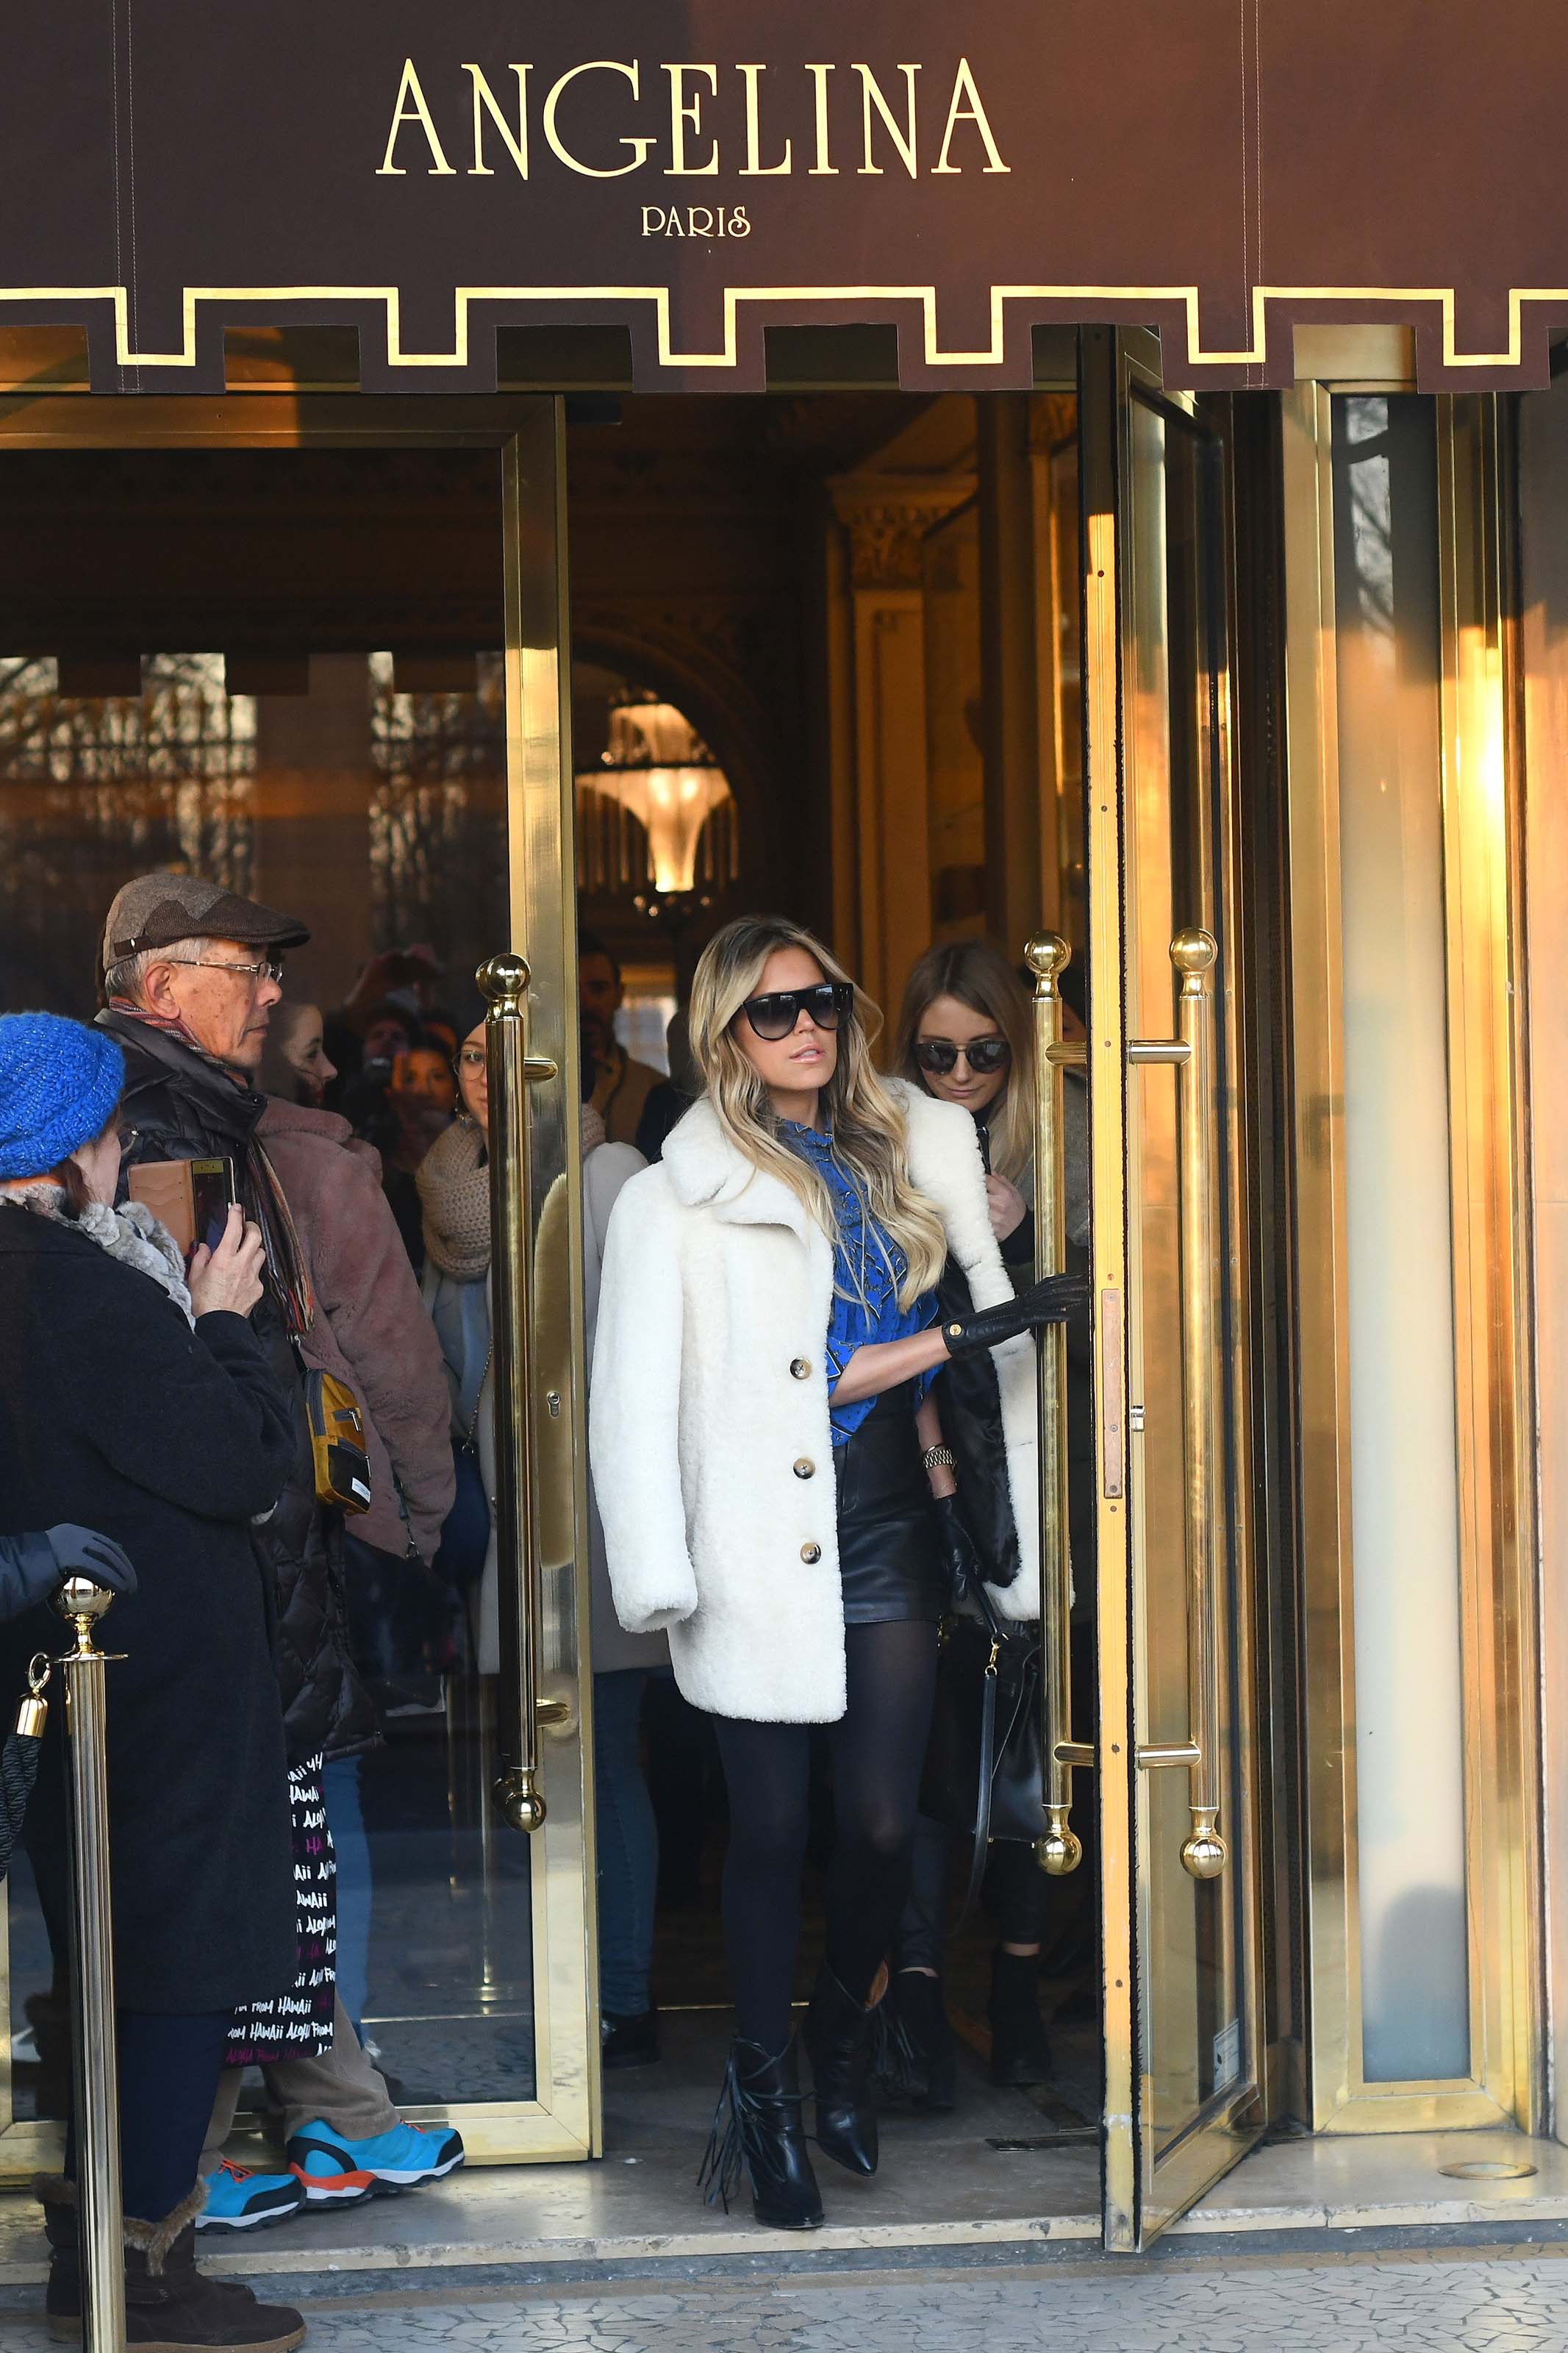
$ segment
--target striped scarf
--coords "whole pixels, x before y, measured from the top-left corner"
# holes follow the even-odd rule
[[[270,1287],[292,1339],[298,1340],[312,1327],[315,1318],[315,1298],[300,1236],[280,1182],[268,1154],[253,1131],[247,1142],[243,1176],[244,1207],[258,1225],[262,1237]],[[163,1017],[117,995],[110,1000],[115,1011],[174,1037],[242,1092],[245,1082],[206,1050],[179,1017]]]

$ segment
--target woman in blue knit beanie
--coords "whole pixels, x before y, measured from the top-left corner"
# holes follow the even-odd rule
[[[126,2294],[132,2343],[288,2350],[305,2334],[299,2314],[208,2283],[194,2264],[194,2223],[208,2192],[197,2177],[235,2011],[288,1996],[298,1968],[287,1752],[267,1596],[250,1525],[275,1507],[295,1462],[296,1414],[247,1319],[262,1294],[262,1238],[236,1208],[222,1242],[184,1261],[179,1244],[142,1203],[117,1205],[124,1057],[107,1031],[38,1012],[0,1017],[0,1539],[84,1522],[121,1547],[135,1576],[114,1603],[107,1750]],[[68,1820],[59,1709],[51,1710],[23,1833],[55,1955],[68,1944]],[[73,2189],[58,2180],[41,2186],[53,2258],[46,2306],[57,2335],[79,2332],[82,2302]],[[58,1649],[59,1621],[39,1605],[0,1626],[0,1701],[20,1689],[32,1651]]]
[[[103,1030],[43,1011],[0,1016],[0,1181],[53,1176],[79,1191],[60,1172],[73,1155],[101,1138],[115,1117],[124,1082],[124,1058],[119,1044]]]

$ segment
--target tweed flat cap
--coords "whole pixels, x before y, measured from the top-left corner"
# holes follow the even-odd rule
[[[102,941],[101,960],[105,972],[126,957],[190,938],[225,938],[245,944],[282,951],[304,945],[310,936],[308,928],[296,919],[235,893],[195,875],[157,871],[136,879],[121,888],[109,911]]]

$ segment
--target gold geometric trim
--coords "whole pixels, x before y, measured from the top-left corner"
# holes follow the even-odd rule
[[[1455,340],[1457,297],[1454,289],[1426,286],[1260,285],[1251,294],[1252,344],[1237,349],[1208,349],[1200,341],[1199,289],[1194,285],[994,284],[990,290],[990,346],[980,350],[944,350],[938,344],[935,285],[921,285],[757,286],[723,289],[724,341],[719,352],[678,352],[670,344],[671,290],[658,285],[460,286],[454,289],[456,336],[451,353],[405,352],[401,343],[400,290],[395,286],[199,286],[183,290],[183,346],[176,352],[140,352],[130,349],[127,290],[122,286],[0,288],[0,303],[104,301],[113,305],[118,367],[189,368],[196,364],[196,311],[201,303],[301,301],[379,301],[386,306],[388,366],[413,370],[466,368],[469,364],[468,309],[476,303],[649,302],[655,307],[659,366],[671,369],[732,368],[736,365],[740,305],[808,301],[918,301],[922,308],[924,364],[930,367],[994,367],[1004,359],[1005,307],[1015,301],[1180,303],[1185,311],[1190,366],[1259,365],[1267,360],[1267,311],[1269,302],[1332,301],[1436,305],[1440,312],[1444,368],[1517,368],[1521,362],[1523,307],[1528,303],[1568,304],[1568,288],[1509,290],[1509,342],[1503,352],[1460,353]]]

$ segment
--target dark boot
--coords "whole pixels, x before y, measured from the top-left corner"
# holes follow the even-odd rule
[[[847,1993],[826,1961],[820,1967],[805,2024],[805,2039],[812,2067],[816,2107],[816,2137],[822,2152],[850,2170],[868,2178],[877,2172],[879,2154],[878,2123],[871,2090],[872,2059],[876,2004],[864,2004]]]
[[[942,1980],[921,1969],[895,1973],[876,2012],[874,2082],[877,2091],[889,2101],[946,2114],[954,2108],[956,2093],[956,2046],[946,2011]]]
[[[1038,2009],[1039,1957],[1014,1955],[998,1947],[993,1955],[991,1992],[986,2010],[992,2031],[991,2080],[999,2086],[1026,2087],[1048,2083],[1052,2073],[1050,2050]]]
[[[234,2348],[236,2353],[292,2353],[305,2339],[305,2324],[300,2313],[289,2307],[262,2306],[244,2283],[211,2279],[197,2270],[195,2259],[195,2217],[205,2202],[205,2185],[199,2185],[190,2198],[158,2224],[125,2219],[126,2346],[148,2353],[216,2353],[219,2348]],[[51,2336],[61,2341],[79,2341],[82,2333],[80,2280],[73,2184],[65,2184],[66,2197],[57,2189],[39,2189],[46,2200],[46,2230],[54,2253],[46,2305]]]
[[[782,2052],[771,2058],[757,2043],[735,2038],[698,2181],[709,2203],[721,2202],[727,2214],[743,2168],[751,2179],[754,2218],[767,2228],[811,2230],[822,2225],[823,2210],[804,2134],[795,2045],[793,2036]]]

